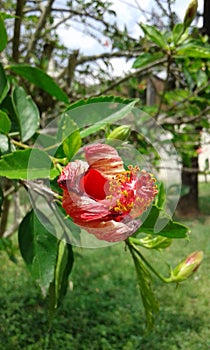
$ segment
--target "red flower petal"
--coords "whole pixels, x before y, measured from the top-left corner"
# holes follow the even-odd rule
[[[58,180],[58,184],[64,191],[62,205],[66,212],[73,220],[76,224],[85,229],[90,233],[94,234],[98,239],[113,242],[122,241],[135,232],[140,225],[140,220],[133,220],[140,216],[148,207],[152,202],[157,192],[155,180],[151,175],[144,171],[140,172],[138,167],[134,167],[130,166],[128,171],[124,169],[122,160],[115,149],[110,146],[103,144],[94,144],[89,146],[84,147],[85,154],[88,164],[80,160],[69,163],[63,170]]]
[[[102,200],[106,198],[105,187],[105,186],[107,183],[108,182],[107,179],[102,176],[100,172],[94,169],[90,168],[81,179],[80,186],[81,184],[81,188],[84,188],[85,193],[94,199],[97,200]]]

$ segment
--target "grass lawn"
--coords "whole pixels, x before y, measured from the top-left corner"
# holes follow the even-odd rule
[[[203,263],[195,275],[177,288],[173,285],[165,286],[154,277],[154,290],[160,302],[160,312],[156,321],[156,326],[150,335],[144,335],[144,315],[135,278],[135,272],[132,260],[129,252],[124,250],[124,243],[105,248],[87,250],[75,249],[75,264],[71,278],[70,288],[65,300],[53,322],[51,333],[47,333],[48,325],[46,311],[46,305],[38,289],[33,283],[17,251],[18,264],[11,263],[5,254],[1,252],[0,257],[1,270],[0,283],[0,350],[40,350],[44,349],[61,350],[177,350],[205,350],[210,349],[210,280],[209,276],[210,258],[210,184],[201,184],[200,198],[203,214],[194,220],[184,222],[190,227],[192,232],[190,241],[176,241],[167,251],[167,259],[174,265],[191,251],[198,250],[203,250],[205,254]],[[165,256],[159,252],[145,251],[152,259],[154,266],[160,266],[160,271],[165,269]]]

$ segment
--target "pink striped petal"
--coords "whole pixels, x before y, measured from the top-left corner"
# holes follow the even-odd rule
[[[112,177],[124,171],[123,161],[114,148],[108,145],[104,144],[91,144],[93,145],[85,146],[84,148],[85,156],[87,160],[87,161],[91,168],[99,171],[105,176],[108,178]]]
[[[97,239],[106,241],[111,242],[118,242],[122,241],[126,239],[130,236],[138,229],[141,224],[141,220],[132,220],[126,223],[121,222],[117,222],[113,220],[112,220],[105,222],[101,222],[91,223],[80,226],[80,227],[85,229],[88,232],[94,235]]]
[[[63,194],[63,198],[62,205],[68,215],[73,219],[75,223],[79,224],[79,225],[84,223],[85,222],[89,223],[89,221],[96,220],[105,220],[105,219],[109,214],[108,206],[85,195],[82,195],[73,191],[69,191],[66,189]]]
[[[71,162],[62,170],[62,172],[59,177],[57,182],[61,188],[66,189],[72,190],[78,193],[81,191],[80,184],[80,180],[82,175],[87,171],[88,167],[88,163],[80,160],[75,160],[77,161]]]

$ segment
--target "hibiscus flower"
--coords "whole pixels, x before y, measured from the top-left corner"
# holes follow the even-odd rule
[[[73,219],[74,223],[85,229],[88,232],[95,235],[98,239],[110,242],[115,242],[124,240],[131,235],[140,227],[141,223],[139,216],[149,207],[157,193],[156,181],[153,176],[145,171],[141,171],[137,166],[130,166],[125,170],[123,162],[117,151],[111,146],[104,144],[93,144],[84,147],[85,157],[87,161],[77,160],[71,162],[63,169],[58,181],[59,186],[63,189],[63,194],[62,205],[68,215]]]

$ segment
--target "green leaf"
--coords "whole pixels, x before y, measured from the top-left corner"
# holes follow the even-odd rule
[[[163,209],[165,205],[166,199],[166,195],[164,186],[163,182],[160,182],[158,185],[158,194],[156,195],[155,204],[157,207]]]
[[[63,149],[65,154],[69,161],[70,160],[74,155],[80,148],[82,143],[81,140],[81,138],[79,130],[76,130],[68,137],[63,141]]]
[[[106,126],[108,124],[112,124],[126,117],[132,110],[137,102],[136,100],[126,105],[125,105],[118,111],[103,119],[103,120],[96,123],[88,127],[80,132],[81,137],[83,138],[88,136],[98,131],[102,128]]]
[[[206,84],[208,80],[208,76],[207,75],[204,71],[200,70],[199,70],[196,75],[197,87],[200,88],[201,86]]]
[[[72,269],[74,260],[72,246],[68,244],[63,240],[62,239],[59,243],[57,259],[56,263],[54,276],[54,280],[50,287],[50,314],[53,315],[54,311],[60,304],[63,298],[66,294],[68,286],[68,279]]]
[[[151,63],[159,60],[164,57],[164,54],[162,52],[154,53],[155,54],[150,53],[146,52],[148,53],[142,53],[134,62],[132,68],[140,68],[146,66]]]
[[[71,104],[66,110],[66,112],[70,111],[70,110],[85,106],[90,105],[94,106],[94,104],[105,103],[109,103],[109,104],[113,103],[118,104],[128,104],[133,101],[133,99],[129,99],[123,98],[119,96],[118,96],[111,95],[107,96],[91,97],[87,99],[81,99]],[[101,111],[101,112],[103,116],[103,111]],[[83,117],[85,117],[84,115]]]
[[[177,238],[186,238],[188,237],[189,229],[184,225],[180,223],[173,221],[168,214],[161,209],[153,205],[150,210],[149,213],[148,217],[143,221],[143,223],[137,231],[135,235],[142,232],[147,234],[158,235],[173,239]]]
[[[0,111],[0,133],[7,134],[10,130],[11,126],[11,122],[9,118],[6,113],[1,110]]]
[[[2,103],[2,102],[8,93],[8,92],[10,88],[10,86],[4,71],[2,64],[0,62],[0,103]]]
[[[164,34],[163,34],[159,31],[153,26],[148,25],[144,24],[142,24],[140,25],[142,29],[145,34],[146,38],[154,43],[158,46],[163,49],[166,49],[167,47],[167,42],[166,42]]]
[[[14,247],[13,242],[10,238],[2,237],[0,239],[0,252],[1,250],[6,252],[9,258],[13,263],[17,263],[17,260],[15,256],[16,251],[16,247]]]
[[[26,179],[31,180],[41,178],[53,178],[59,175],[59,171],[55,168],[51,168],[52,164],[51,160],[45,152],[38,149],[29,149],[22,151],[16,151],[11,154],[5,155],[0,161],[0,176],[4,176],[11,179]]]
[[[10,142],[7,136],[2,134],[0,134],[0,156],[4,155],[8,153],[10,153],[14,151],[15,151],[15,146],[12,144]]]
[[[0,215],[2,211],[2,208],[4,197],[3,191],[1,185],[0,188]]]
[[[81,100],[69,106],[66,110],[62,116],[62,118],[69,118],[75,122],[77,126],[77,128],[82,129],[80,133],[81,137],[83,138],[92,134],[96,132],[105,126],[109,123],[113,123],[117,121],[126,117],[132,110],[134,106],[138,101],[138,99],[123,99],[118,97],[110,96],[104,96],[106,97],[91,98],[87,100]]]
[[[173,28],[173,32],[172,30],[174,45],[176,46],[177,44],[182,42],[186,37],[186,31],[188,35],[188,30],[187,32],[183,23],[177,23]]]
[[[46,295],[48,289],[54,278],[54,271],[56,263],[58,242],[57,238],[54,236],[55,232],[53,227],[46,216],[39,212],[39,218],[41,217],[42,222],[39,221],[33,210],[32,209],[25,217],[22,221],[19,227],[18,236],[20,250],[23,258],[33,278],[39,285],[44,295]]]
[[[188,57],[192,58],[209,59],[210,57],[210,45],[203,45],[199,44],[196,42],[190,42],[186,44],[178,47],[176,51],[176,54],[177,58],[180,57],[184,58]]]
[[[19,124],[22,143],[26,141],[32,137],[36,131],[38,129],[40,120],[39,111],[36,105],[33,101],[31,97],[26,94],[25,90],[21,87],[15,87],[12,94],[12,100],[14,109],[16,113]]]
[[[7,34],[3,19],[1,13],[0,16],[0,52],[4,50],[7,44]]]
[[[81,138],[79,130],[77,124],[72,119],[65,115],[63,115],[59,123],[59,127],[57,135],[57,138],[58,142],[62,142],[63,152],[64,150],[64,155],[70,160],[79,149],[81,146]]]
[[[129,248],[131,252],[135,266],[137,277],[138,284],[142,300],[144,307],[146,318],[147,331],[150,331],[154,324],[155,319],[155,315],[158,313],[159,309],[158,302],[151,287],[151,276],[145,265],[135,251],[132,246],[133,245],[129,245]]]
[[[0,12],[0,14],[3,20],[8,19],[13,19],[17,17],[15,15],[11,15],[8,13],[4,12]]]
[[[50,95],[56,98],[56,99],[65,103],[69,103],[69,99],[67,95],[64,92],[55,82],[51,77],[38,68],[23,64],[15,64],[17,65],[13,65],[9,66],[9,68],[19,75],[23,77],[36,86],[40,88],[46,92]]]
[[[143,247],[149,249],[158,249],[156,250],[164,249],[171,245],[172,241],[172,240],[166,237],[160,236],[147,235],[146,237],[142,238],[129,237],[129,241],[130,241],[135,244]]]

